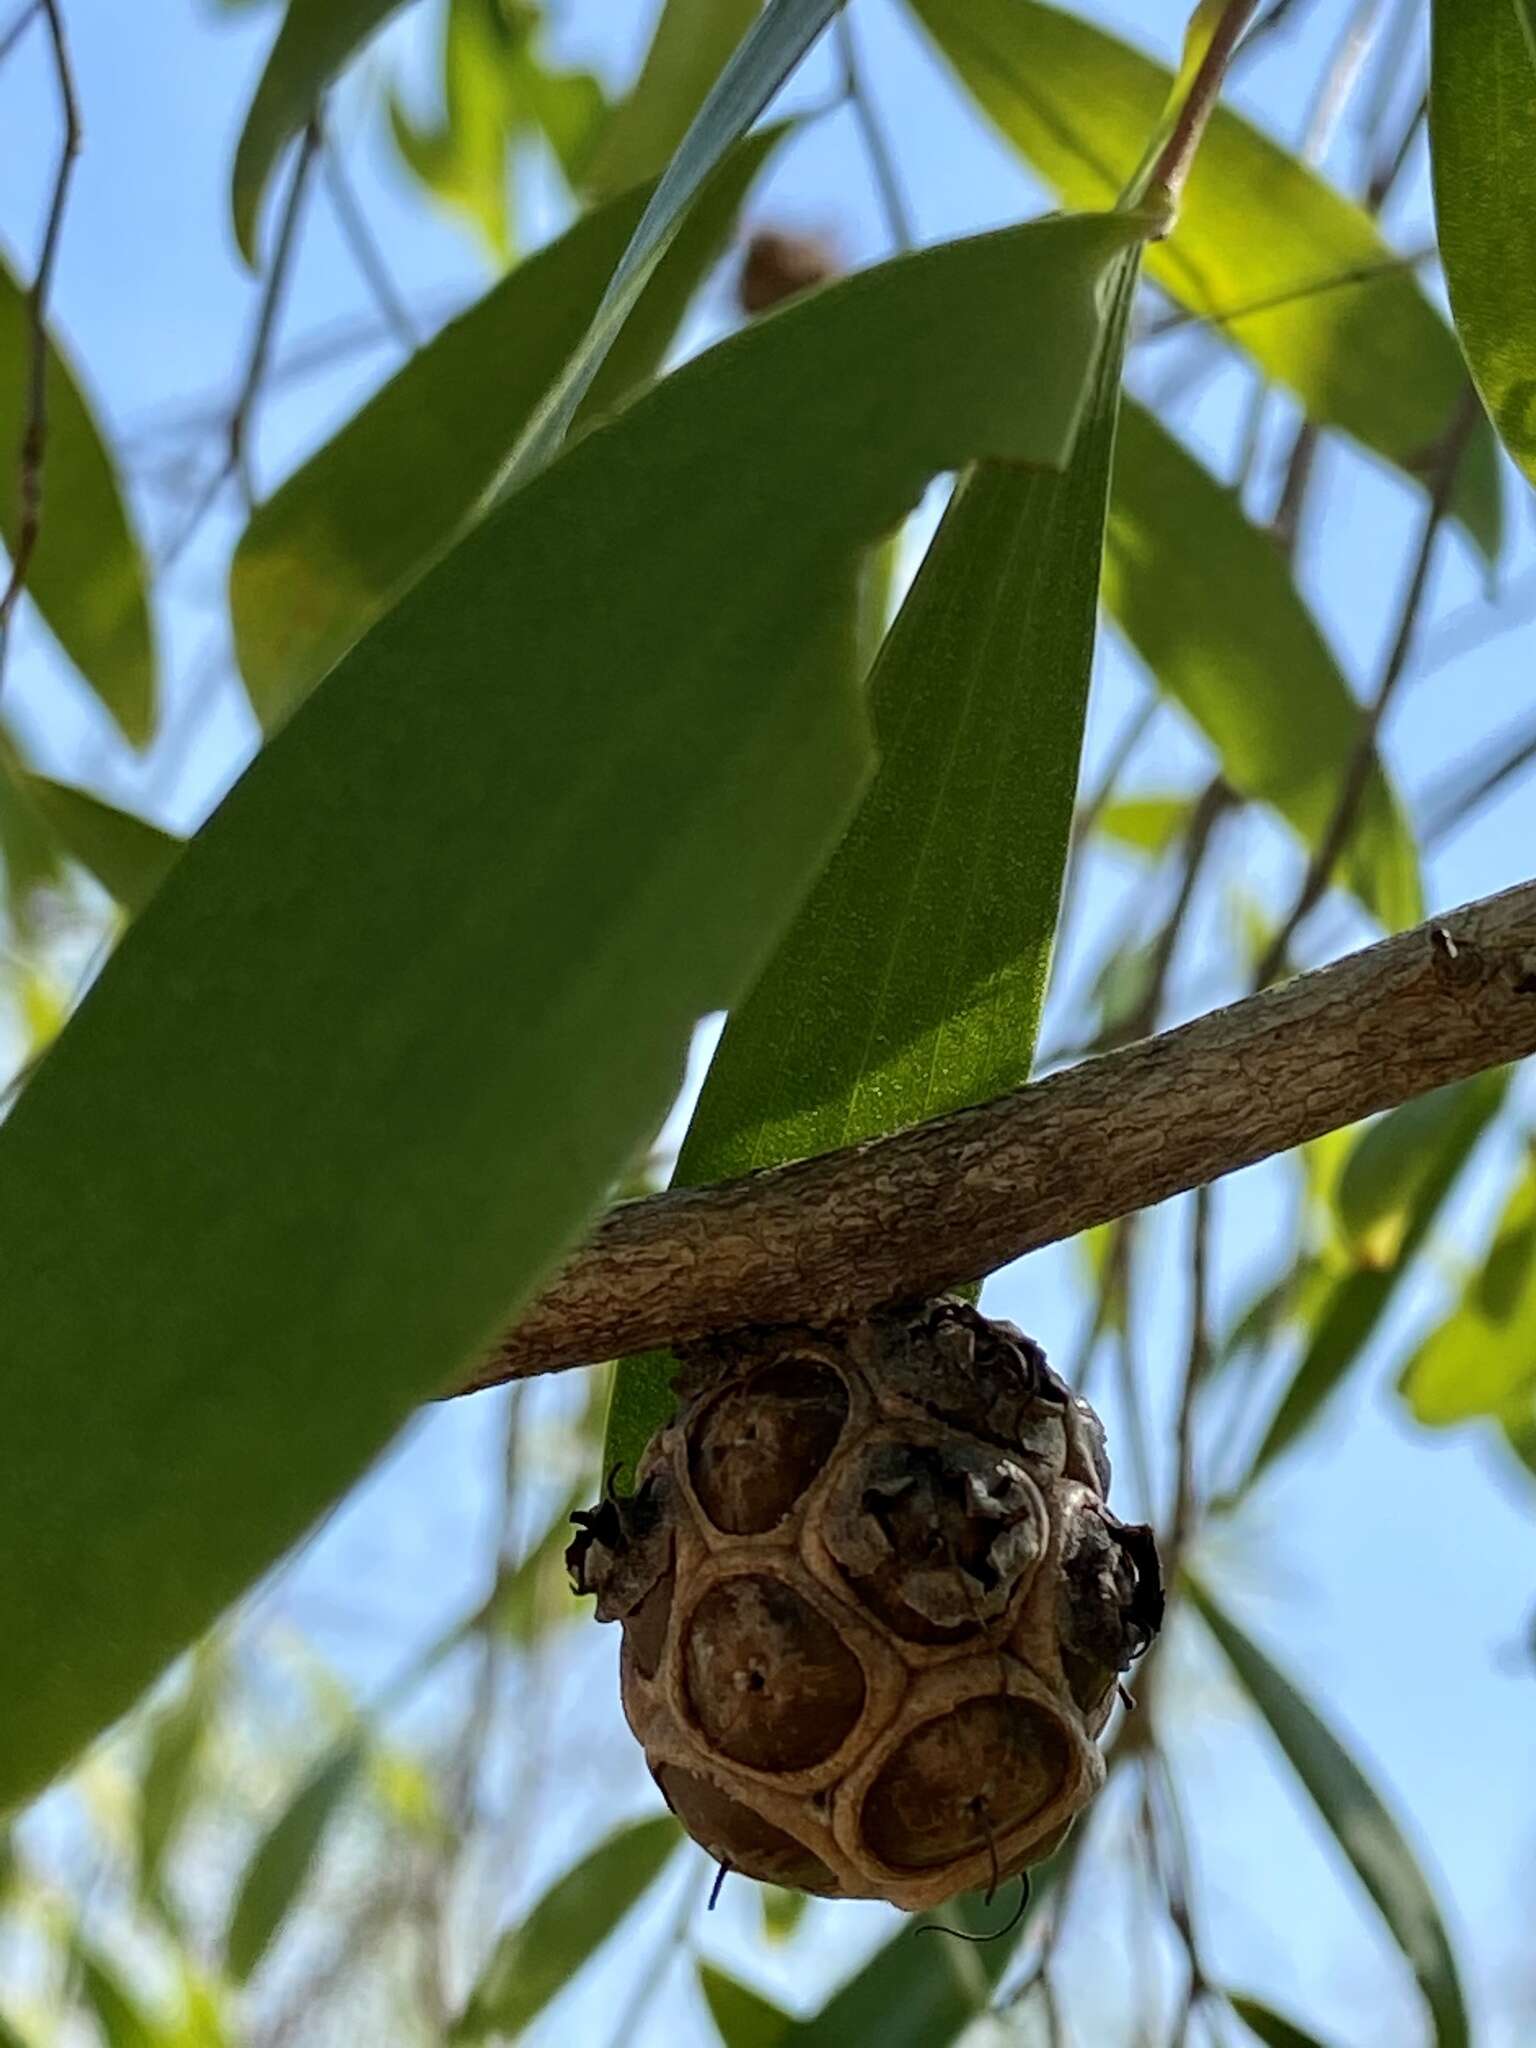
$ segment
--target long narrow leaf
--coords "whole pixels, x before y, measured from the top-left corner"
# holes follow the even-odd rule
[[[921,253],[830,286],[702,356],[570,452],[450,550],[303,703],[176,863],[0,1129],[0,1239],[7,1262],[0,1356],[8,1403],[0,1450],[0,1636],[30,1678],[0,1695],[0,1803],[34,1790],[302,1532],[422,1400],[449,1383],[548,1273],[666,1113],[696,1017],[737,1000],[797,906],[855,804],[870,758],[855,644],[863,557],[939,472],[985,455],[1032,464],[1066,460],[1100,338],[1100,288],[1144,224],[1120,216],[1058,219]]]
[[[389,16],[399,11],[407,0],[290,0],[242,127],[232,170],[231,205],[236,241],[245,260],[254,268],[257,261],[257,232],[262,201],[282,151],[304,127],[331,81]]]
[[[1197,723],[1215,748],[1228,783],[1240,794],[1272,804],[1309,845],[1317,845],[1337,805],[1339,776],[1360,726],[1359,708],[1272,542],[1249,523],[1238,502],[1144,408],[1127,403],[1121,425],[1104,573],[1105,607],[1163,687]],[[1389,929],[1412,924],[1422,912],[1414,838],[1379,765],[1372,772],[1342,871],[1352,889]]]
[[[519,266],[428,343],[255,512],[236,549],[229,580],[238,661],[253,708],[270,731],[469,520],[536,405],[581,338],[649,198],[647,188],[626,193],[576,223],[565,235]],[[630,314],[588,396],[588,411],[611,410],[656,371],[703,276],[720,253],[751,182],[784,132],[781,128],[743,142],[702,192]]]
[[[1475,7],[1461,0],[1434,0],[1431,135],[1438,236],[1452,310],[1472,374],[1497,431],[1531,483],[1536,483],[1536,240],[1530,229],[1536,214],[1536,59],[1530,41],[1530,19],[1517,0],[1487,0]]]
[[[45,369],[46,422],[39,535],[27,572],[27,592],[58,643],[131,745],[142,746],[153,734],[157,712],[156,651],[147,598],[147,569],[106,437],[62,349],[49,341]],[[21,517],[19,451],[28,417],[32,346],[30,303],[4,258],[0,257],[0,536],[9,552],[16,547]]]
[[[698,1967],[699,1985],[724,2048],[780,2048],[794,2024],[790,2016],[759,1993],[711,1965],[701,1962]]]
[[[748,999],[727,1024],[679,1157],[678,1184],[699,1184],[880,1134],[1003,1091],[1028,1077],[1043,1003],[1075,797],[1094,642],[1101,557],[1125,337],[1139,265],[1125,259],[1093,396],[1070,467],[1063,475],[986,465],[961,484],[879,658],[869,688],[881,766],[851,828]],[[629,1469],[671,1410],[672,1358],[657,1352],[620,1364],[615,1380],[603,1469]]]
[[[1405,1128],[1416,1151],[1411,1174],[1402,1175],[1403,1208],[1394,1225],[1395,1244],[1386,1258],[1371,1253],[1339,1281],[1319,1311],[1301,1358],[1255,1456],[1249,1483],[1298,1440],[1323,1409],[1376,1329],[1482,1135],[1503,1101],[1508,1073],[1497,1070],[1435,1092],[1425,1103],[1396,1111],[1361,1137],[1355,1152],[1391,1151]],[[1356,1166],[1356,1176],[1375,1173],[1368,1156],[1365,1168]]]
[[[241,1983],[257,1968],[298,1902],[336,1816],[352,1792],[366,1752],[360,1738],[347,1737],[314,1769],[258,1842],[239,1882],[225,1939],[225,1963],[229,1976]]]
[[[629,96],[614,110],[601,136],[587,174],[594,190],[614,193],[657,173],[677,148],[709,90],[759,12],[760,0],[665,0],[640,74]]]
[[[1276,1665],[1245,1636],[1198,1581],[1189,1580],[1190,1596],[1239,1680],[1261,1714],[1342,1851],[1370,1895],[1415,1974],[1432,2018],[1437,2048],[1468,2048],[1470,2038],[1454,1955],[1434,1897],[1409,1846],[1381,1800],[1345,1747]]]
[[[583,339],[551,393],[537,411],[501,482],[510,490],[552,458],[646,283],[693,201],[729,150],[749,129],[825,27],[843,0],[769,0],[709,93],[664,171]]]
[[[519,2034],[597,1950],[660,1873],[681,1839],[677,1822],[665,1817],[641,1821],[615,1831],[545,1893],[520,1924],[503,1934],[449,2037],[456,2044]]]
[[[1148,273],[1193,314],[1213,321],[1272,378],[1295,393],[1314,420],[1345,431],[1416,478],[1454,419],[1465,377],[1454,338],[1404,265],[1392,268],[1391,253],[1365,212],[1229,108],[1221,107],[1205,132],[1172,237],[1148,252]],[[1071,206],[1110,205],[1133,169],[1170,93],[1169,70],[1079,16],[1028,0],[910,0],[913,9],[986,114]],[[1501,531],[1500,493],[1492,436],[1478,435],[1460,469],[1455,506],[1466,529],[1490,558],[1498,553]],[[1481,8],[1459,10],[1481,21]]]
[[[1243,1996],[1232,1996],[1229,2001],[1233,2010],[1252,2033],[1268,2048],[1324,2048],[1318,2037],[1306,2032],[1259,2001]]]
[[[142,909],[181,854],[184,840],[81,789],[43,777],[27,775],[24,786],[70,856],[90,872],[102,887],[131,913]]]

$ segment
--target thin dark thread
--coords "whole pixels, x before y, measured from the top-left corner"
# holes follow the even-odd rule
[[[1003,1927],[984,1935],[974,1935],[938,1923],[928,1922],[914,1930],[915,1935],[927,1932],[948,1936],[971,1945],[985,1945],[1004,1938],[1018,1927],[1027,1912],[1031,1898],[1030,1881],[1027,1872],[1019,1872],[1018,1877],[1020,1888],[1020,1900],[1015,1912]],[[986,1895],[988,1900],[994,1895],[990,1892]]]
[[[732,1872],[732,1866],[727,1863],[720,1863],[711,1888],[706,1910],[712,1912],[715,1908],[725,1881]]]

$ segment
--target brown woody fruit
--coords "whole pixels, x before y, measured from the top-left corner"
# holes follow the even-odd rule
[[[622,1622],[622,1702],[664,1796],[690,1833],[724,1866],[753,1877],[829,1896],[878,1898],[915,1911],[997,1883],[1051,1854],[1104,1779],[1097,1739],[1111,1712],[1119,1675],[1150,1642],[1162,1618],[1162,1591],[1151,1530],[1122,1526],[1104,1505],[1110,1478],[1101,1424],[1021,1332],[950,1299],[836,1329],[758,1329],[684,1351],[677,1416],[646,1448],[632,1497],[610,1497],[585,1515],[567,1556],[577,1590],[596,1594],[598,1618]]]

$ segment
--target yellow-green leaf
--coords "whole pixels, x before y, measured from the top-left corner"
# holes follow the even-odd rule
[[[25,788],[71,858],[89,871],[98,883],[128,911],[137,912],[147,902],[183,850],[184,840],[131,813],[126,812],[85,790],[41,776],[26,775]]]
[[[627,98],[613,111],[588,169],[588,182],[597,192],[614,193],[657,174],[677,148],[708,91],[759,12],[760,0],[666,0],[639,76]]]
[[[1432,157],[1439,245],[1454,318],[1472,374],[1498,433],[1530,481],[1536,484],[1536,235],[1536,68],[1529,9],[1518,0],[1434,0],[1431,107]]]
[[[1392,253],[1365,212],[1229,108],[1220,107],[1206,129],[1171,238],[1148,251],[1147,272],[1189,311],[1213,321],[1275,381],[1292,391],[1317,423],[1340,428],[1412,476],[1420,476],[1456,415],[1466,376],[1454,338],[1406,268],[1384,268]],[[1170,71],[1090,22],[1032,0],[910,0],[913,9],[985,112],[1071,206],[1110,205],[1134,169],[1170,95]],[[1490,558],[1498,553],[1502,518],[1492,437],[1479,435],[1462,463],[1454,505],[1466,529]]]

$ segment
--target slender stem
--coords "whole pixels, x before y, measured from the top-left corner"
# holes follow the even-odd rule
[[[299,147],[250,344],[244,376],[228,423],[225,473],[240,476],[248,499],[254,498],[249,475],[249,439],[252,422],[262,388],[297,245],[297,232],[308,181],[323,139],[317,115],[307,123]]]
[[[708,1187],[676,1190],[621,1204],[466,1378],[462,1391],[759,1322],[835,1321],[973,1280],[1032,1250],[1158,1202],[1450,1082],[1536,1052],[1536,881],[1465,907],[1167,1033],[897,1134]]]
[[[1217,103],[1228,68],[1241,37],[1257,9],[1258,0],[1228,0],[1165,143],[1153,161],[1147,175],[1130,196],[1134,202],[1166,205],[1171,215],[1175,212],[1203,135]]]
[[[1190,1338],[1182,1377],[1176,1427],[1176,1466],[1175,1493],[1167,1551],[1167,1572],[1173,1577],[1194,1525],[1197,1504],[1194,1459],[1194,1424],[1198,1393],[1205,1378],[1211,1354],[1209,1282],[1213,1212],[1211,1188],[1207,1185],[1195,1189],[1191,1219],[1190,1276]]]
[[[421,339],[416,323],[393,278],[363,208],[353,188],[334,138],[328,132],[322,139],[322,169],[335,218],[385,322],[403,348],[414,352]]]
[[[895,247],[902,250],[913,248],[916,239],[908,207],[902,191],[893,154],[882,127],[862,69],[850,13],[842,7],[835,17],[834,34],[843,76],[843,95],[857,123],[885,218],[888,233]]]
[[[1449,512],[1460,463],[1478,414],[1477,398],[1468,389],[1442,450],[1418,545],[1391,642],[1375,692],[1364,711],[1333,810],[1291,906],[1273,936],[1255,973],[1254,986],[1262,988],[1280,971],[1298,929],[1325,892],[1352,833],[1375,765],[1379,732],[1407,668],[1417,634],[1438,542]]]
[[[58,0],[38,0],[37,10],[46,25],[62,115],[63,136],[37,269],[28,296],[29,353],[26,400],[19,456],[17,529],[10,549],[11,571],[0,599],[0,683],[3,675],[12,617],[25,585],[42,531],[47,428],[48,304],[75,163],[81,144],[82,132],[68,44]],[[7,36],[6,50],[31,17],[31,9]]]

